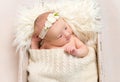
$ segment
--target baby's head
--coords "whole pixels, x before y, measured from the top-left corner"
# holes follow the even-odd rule
[[[70,38],[71,38],[71,34],[73,33],[70,27],[64,19],[60,17],[58,13],[48,12],[46,12],[39,16],[38,17],[35,22],[34,25],[34,35],[39,36],[37,37],[41,39],[43,43],[48,43],[55,46],[62,46],[69,42]]]

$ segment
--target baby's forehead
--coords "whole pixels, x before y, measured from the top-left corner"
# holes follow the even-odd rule
[[[49,30],[51,31],[54,30],[61,30],[65,25],[66,27],[66,25],[65,21],[61,18],[59,18],[52,26]]]
[[[51,39],[56,37],[56,36],[60,34],[63,28],[64,26],[65,28],[66,23],[64,19],[60,17],[58,17],[60,18],[55,21],[57,22],[52,23],[52,25],[49,29],[46,35],[47,36],[49,36],[45,38],[51,37]],[[52,12],[47,12],[45,13],[44,13],[39,16],[38,16],[37,20],[37,24],[36,24],[38,28],[39,26],[39,30],[42,30],[44,28],[45,24],[45,23],[47,20],[48,15]]]
[[[53,38],[60,34],[64,27],[66,26],[66,22],[61,18],[59,18],[52,26],[49,30],[47,34],[47,36],[51,37],[52,38]]]

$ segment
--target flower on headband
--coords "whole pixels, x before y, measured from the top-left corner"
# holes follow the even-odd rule
[[[47,18],[47,19],[50,23],[54,23],[59,17],[58,13],[52,13],[54,14],[49,14]]]
[[[47,21],[45,23],[45,28],[44,26],[45,30],[51,27],[52,26],[52,22],[53,24],[59,17],[58,13],[52,13],[54,14],[49,14],[47,18]]]
[[[45,22],[45,27],[43,28],[47,29],[52,26],[52,25],[53,24],[48,21]]]
[[[59,14],[57,13],[50,13],[47,18],[47,21],[45,23],[45,28],[44,26],[39,36],[42,40],[45,36],[48,30],[52,25],[52,24],[56,22],[57,19],[59,19]]]

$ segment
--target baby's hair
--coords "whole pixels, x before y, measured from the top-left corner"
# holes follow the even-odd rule
[[[52,12],[46,12],[42,14],[37,17],[34,23],[34,33],[38,35],[39,35],[40,32],[44,26],[45,22],[47,19],[48,14]]]

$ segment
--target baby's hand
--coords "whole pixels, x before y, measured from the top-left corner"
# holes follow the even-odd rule
[[[88,49],[83,50],[85,49],[81,50],[83,49],[76,49],[76,48],[72,46],[68,46],[63,50],[67,53],[73,55],[73,56],[82,58],[86,56],[88,53]]]
[[[67,53],[72,55],[75,56],[77,55],[77,49],[76,48],[72,46],[69,46],[65,48],[64,51],[67,52]]]

